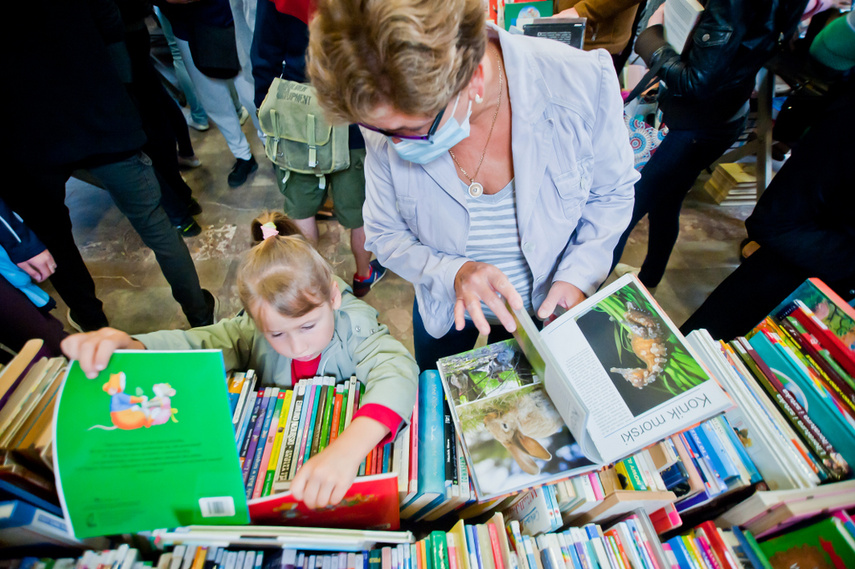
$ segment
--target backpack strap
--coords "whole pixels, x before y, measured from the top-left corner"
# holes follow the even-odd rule
[[[307,114],[306,120],[307,122],[307,134],[308,156],[308,165],[310,168],[314,168],[318,165],[317,154],[317,145],[315,133],[315,116],[312,114]]]

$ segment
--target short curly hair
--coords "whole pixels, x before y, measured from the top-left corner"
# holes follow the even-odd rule
[[[351,123],[368,122],[367,118],[379,105],[388,105],[399,112],[415,116],[430,116],[439,112],[471,79],[485,52],[487,40],[485,10],[482,0],[318,0],[316,14],[310,25],[307,72],[330,121]]]

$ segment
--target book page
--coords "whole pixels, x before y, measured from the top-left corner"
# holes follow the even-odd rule
[[[587,414],[587,432],[602,462],[613,462],[714,415],[731,406],[731,401],[694,354],[674,325],[634,276],[626,275],[558,318],[541,332],[542,339],[563,370],[567,385],[555,386],[547,381],[546,386],[558,409],[562,410],[562,399],[568,391],[575,392]]]
[[[463,443],[464,452],[479,501],[568,476],[571,471],[587,471],[595,467],[587,458],[544,389],[543,379],[535,370],[543,367],[529,362],[516,340],[506,340],[467,352],[439,359],[438,368],[456,430]]]
[[[681,53],[689,36],[693,29],[700,15],[703,10],[703,6],[696,0],[666,0],[664,12],[664,22],[665,38],[677,53]]]

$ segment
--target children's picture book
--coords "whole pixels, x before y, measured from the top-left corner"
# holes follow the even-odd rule
[[[235,444],[222,355],[220,350],[168,351],[116,351],[105,370],[94,379],[88,379],[75,361],[71,364],[57,401],[54,422],[54,466],[63,512],[77,538],[134,532],[199,523],[214,524],[233,524],[249,522],[242,475]]]
[[[369,476],[358,477],[339,503],[318,509],[310,509],[305,504],[294,499],[290,491],[248,501],[250,519],[254,525],[286,525],[397,531],[400,526],[397,472]]]
[[[851,351],[855,352],[855,308],[846,303],[843,299],[818,278],[812,278],[807,280],[775,308],[771,314],[779,320],[791,312],[791,308],[796,300],[801,300],[828,328]]]
[[[465,452],[479,500],[580,473],[621,459],[721,412],[733,405],[730,399],[702,365],[675,326],[633,275],[626,275],[559,317],[540,332],[525,311],[514,311],[518,322],[515,341],[506,341],[440,360],[437,364]]]
[[[586,23],[586,18],[574,18],[555,17],[551,18],[536,18],[530,22],[522,25],[524,35],[544,38],[556,40],[578,49],[583,49]]]
[[[537,376],[516,341],[511,339],[438,360],[438,367],[457,431],[464,442],[464,451],[478,499],[484,500],[549,481],[596,468],[595,464],[586,458],[544,389],[541,377]]]
[[[518,26],[518,19],[529,20],[536,18],[548,17],[553,15],[553,3],[548,0],[546,1],[523,2],[507,3],[504,6],[504,21],[505,29],[509,30],[511,26]]]

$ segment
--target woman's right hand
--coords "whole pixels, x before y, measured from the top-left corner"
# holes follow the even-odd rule
[[[105,369],[113,352],[119,349],[146,349],[142,343],[132,338],[126,333],[116,329],[106,327],[96,331],[71,335],[62,340],[61,349],[68,358],[79,362],[81,368],[89,379],[94,379],[99,373]]]
[[[515,331],[516,325],[514,318],[505,305],[503,298],[507,300],[511,307],[518,310],[523,308],[522,298],[501,270],[490,264],[472,261],[468,261],[460,268],[455,277],[454,285],[457,299],[454,307],[455,327],[459,332],[465,325],[465,315],[467,311],[480,334],[489,335],[490,326],[483,313],[481,306],[482,301],[489,307],[509,333]]]

